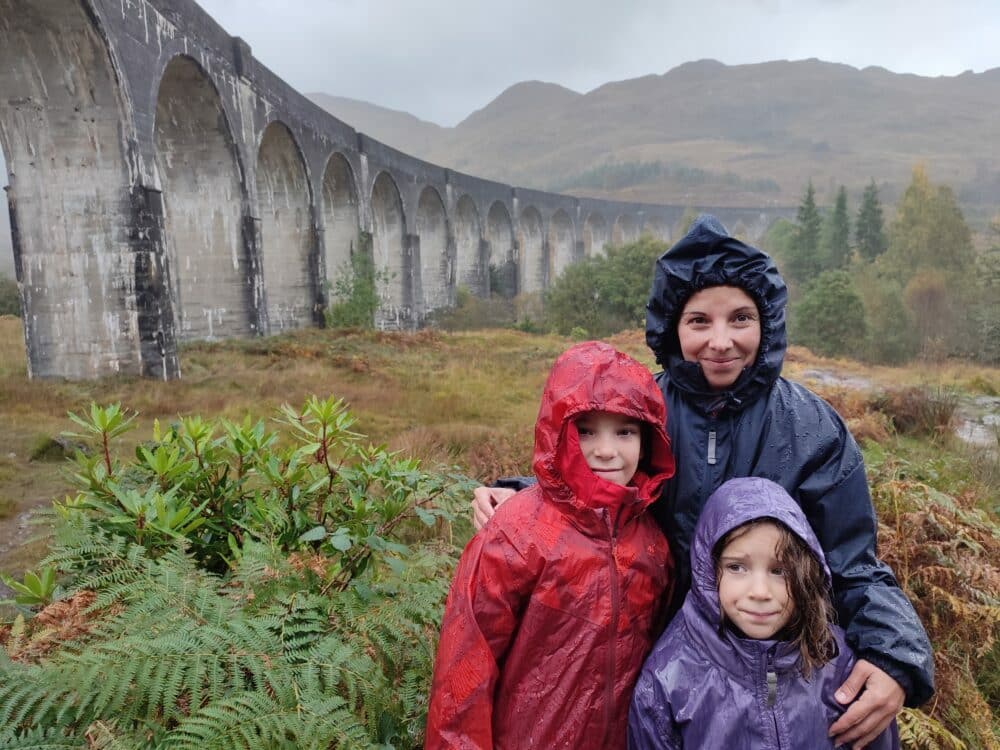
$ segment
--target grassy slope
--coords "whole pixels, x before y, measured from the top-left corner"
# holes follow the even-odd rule
[[[182,349],[183,381],[165,383],[119,378],[83,383],[27,380],[21,324],[16,318],[0,318],[0,515],[0,570],[16,574],[44,554],[45,539],[25,545],[24,514],[67,491],[61,461],[30,460],[39,445],[71,427],[65,412],[85,410],[90,402],[118,402],[139,413],[140,428],[127,435],[133,442],[147,436],[153,420],[169,421],[179,414],[220,415],[236,419],[246,414],[269,415],[282,403],[300,404],[308,394],[342,396],[360,420],[357,428],[375,440],[425,459],[456,464],[480,479],[529,471],[532,428],[542,383],[554,357],[571,343],[568,339],[506,331],[401,334],[308,330],[276,338],[196,344]],[[891,563],[930,631],[937,651],[939,698],[932,708],[933,721],[903,729],[913,735],[933,730],[938,719],[962,736],[969,748],[993,748],[998,729],[987,701],[1000,696],[1000,650],[995,642],[1000,614],[1000,532],[995,515],[1000,504],[1000,466],[995,452],[973,453],[945,435],[934,441],[896,436],[886,429],[885,414],[872,410],[872,400],[864,395],[831,387],[817,389],[835,403],[859,438],[872,437],[865,447],[881,526],[882,555]],[[957,364],[904,368],[869,368],[853,362],[823,360],[795,347],[787,357],[786,375],[809,382],[810,370],[869,380],[876,387],[918,384],[959,389],[972,395],[1000,393],[1000,370]],[[640,331],[614,336],[612,343],[654,367]],[[948,493],[946,503],[935,493]]]

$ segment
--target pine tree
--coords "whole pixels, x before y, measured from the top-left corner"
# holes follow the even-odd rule
[[[822,220],[815,202],[815,191],[810,179],[804,198],[797,211],[797,230],[787,260],[787,275],[796,283],[806,283],[822,271],[823,265],[820,250],[820,239]]]
[[[846,189],[843,185],[838,189],[834,210],[829,219],[826,240],[826,268],[832,270],[844,269],[848,264],[850,259],[850,220],[848,214]]]
[[[865,188],[858,214],[855,235],[857,248],[861,257],[866,260],[873,260],[886,251],[888,245],[884,229],[884,222],[882,209],[878,195],[878,190],[873,178],[869,185]]]

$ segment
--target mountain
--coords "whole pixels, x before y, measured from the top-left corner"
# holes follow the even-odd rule
[[[880,186],[883,201],[893,203],[908,183],[913,165],[924,162],[933,181],[952,186],[964,208],[981,220],[1000,207],[1000,69],[932,78],[808,59],[729,66],[710,59],[687,63],[662,74],[609,83],[584,94],[537,81],[516,84],[453,128],[404,128],[401,118],[406,116],[369,105],[357,110],[365,125],[345,108],[327,107],[342,119],[411,154],[468,173],[530,187],[559,190],[579,195],[691,205],[795,205],[812,179],[820,204],[832,204],[837,187],[843,183],[855,198],[873,177]]]
[[[305,95],[315,103],[355,129],[395,148],[415,156],[429,152],[446,129],[438,125],[420,119],[411,114],[387,108],[352,98],[334,96],[322,93],[310,93]]]

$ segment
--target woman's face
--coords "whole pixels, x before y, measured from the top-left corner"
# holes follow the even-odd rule
[[[691,296],[683,309],[678,326],[678,336],[682,355],[685,360],[698,363],[710,387],[714,390],[724,390],[735,382],[744,368],[750,366],[756,358],[761,339],[760,315],[752,298],[740,288],[729,286],[707,287]]]

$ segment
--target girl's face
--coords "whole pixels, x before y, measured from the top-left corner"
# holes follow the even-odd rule
[[[718,583],[720,605],[727,618],[746,636],[753,639],[770,639],[787,624],[795,612],[795,606],[789,595],[784,567],[777,557],[777,548],[782,532],[772,522],[754,525],[731,540],[720,553]]]
[[[581,414],[575,421],[581,450],[587,464],[594,473],[606,480],[622,486],[627,485],[636,472],[642,451],[641,426],[639,421],[627,416],[615,413],[599,411],[592,411]]]
[[[750,366],[756,358],[761,339],[760,316],[753,299],[741,288],[729,286],[707,287],[692,295],[682,311],[678,325],[678,334],[682,356],[687,361],[699,363],[708,384],[714,390],[724,390],[735,382],[744,368]]]

